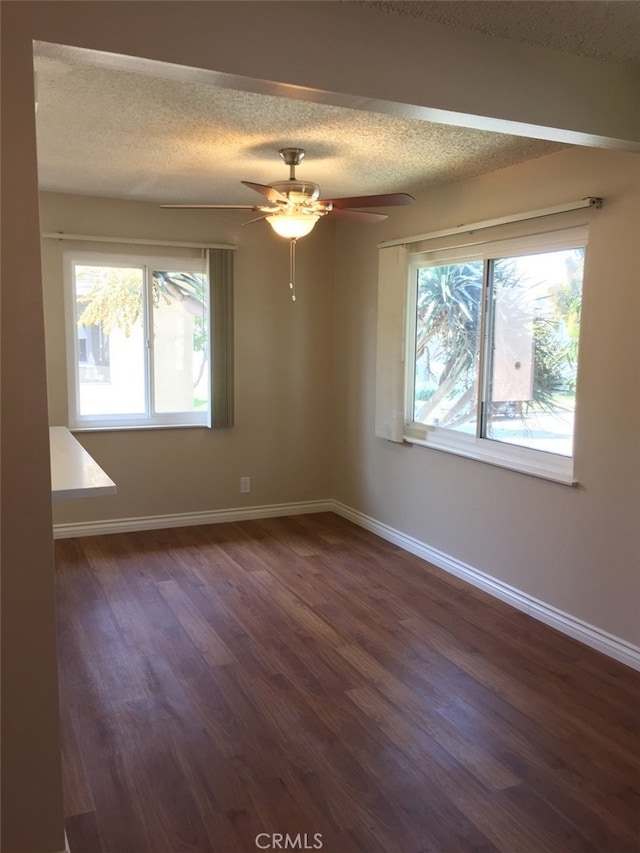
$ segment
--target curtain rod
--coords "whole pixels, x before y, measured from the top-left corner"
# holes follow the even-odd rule
[[[603,201],[601,197],[587,197],[577,201],[555,206],[473,223],[439,231],[379,243],[378,247],[383,248],[424,241],[488,228],[499,225],[523,221],[576,210],[584,208],[590,208],[601,209]]]
[[[120,237],[110,237],[75,234],[71,234],[60,231],[61,232],[45,232],[41,233],[41,237],[46,239],[67,240],[114,243],[138,245],[165,246],[179,248],[212,249],[219,249],[236,250],[236,246],[232,244],[218,243],[200,243],[146,239],[139,239]]]

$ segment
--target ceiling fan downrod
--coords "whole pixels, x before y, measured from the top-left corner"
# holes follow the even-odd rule
[[[283,161],[288,166],[290,171],[289,180],[296,181],[295,171],[295,167],[301,163],[305,156],[305,150],[300,148],[283,148],[278,151]]]

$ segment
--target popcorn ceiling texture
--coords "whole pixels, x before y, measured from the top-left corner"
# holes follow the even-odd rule
[[[304,147],[308,155],[298,169],[298,177],[319,183],[324,197],[396,191],[415,192],[479,175],[559,150],[560,144],[409,119],[222,88],[194,79],[189,82],[86,64],[65,54],[36,56],[38,164],[41,189],[157,202],[255,204],[257,196],[239,183],[243,179],[268,184],[289,176],[277,153],[282,146]],[[447,0],[443,2],[354,2],[374,12],[413,16],[490,35],[627,65],[640,66],[640,1],[588,0]]]
[[[57,58],[37,57],[36,66],[38,99],[37,132],[40,187],[45,190],[152,201],[254,204],[258,197],[239,183],[243,179],[267,184],[288,178],[288,170],[278,156],[278,149],[287,146],[304,147],[308,155],[297,170],[297,176],[320,184],[324,198],[394,191],[415,191],[468,178],[550,153],[564,147],[557,143],[443,125],[344,108],[227,89],[192,81],[186,82],[77,64]]]
[[[456,27],[478,31],[486,35],[543,47],[636,68],[640,67],[640,3],[635,0],[440,0],[422,0],[418,2],[386,2],[379,0],[364,2],[358,4],[391,13],[417,17]]]

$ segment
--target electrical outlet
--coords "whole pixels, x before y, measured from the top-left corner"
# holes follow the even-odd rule
[[[240,478],[240,493],[250,493],[251,489],[251,484],[250,477],[246,476]]]

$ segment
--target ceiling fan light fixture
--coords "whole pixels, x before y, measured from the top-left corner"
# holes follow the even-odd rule
[[[295,240],[308,235],[313,229],[320,216],[319,214],[311,213],[288,213],[285,212],[266,216],[266,220],[277,234],[282,237]]]

